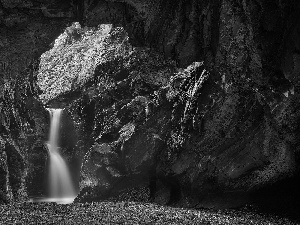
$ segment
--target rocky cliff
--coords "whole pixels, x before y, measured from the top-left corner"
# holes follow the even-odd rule
[[[82,5],[74,1],[44,3],[31,1],[33,5],[20,6],[2,3],[2,29],[17,40],[25,38],[24,33],[28,34],[31,25],[34,35],[39,35],[35,43],[21,42],[6,41],[8,48],[1,56],[15,63],[14,76],[6,75],[1,85],[7,87],[8,93],[18,90],[19,86],[11,86],[15,79],[22,83],[29,79],[29,89],[33,85],[36,90],[32,94],[36,106],[42,107],[41,102],[46,106],[65,108],[65,115],[75,123],[70,125],[75,132],[73,136],[64,131],[65,143],[65,154],[74,164],[74,171],[80,171],[80,191],[77,201],[92,201],[109,198],[143,200],[150,200],[163,204],[193,207],[233,207],[250,201],[257,191],[297,175],[299,170],[299,140],[298,136],[299,104],[299,14],[300,7],[297,1],[236,1],[232,0],[202,1],[160,1],[126,0],[122,1],[85,1]],[[5,118],[19,118],[12,110],[21,108],[30,99],[27,95],[19,102],[3,94],[3,116],[2,149],[1,174],[7,185],[2,187],[7,195],[14,182],[8,179],[13,177],[21,183],[30,177],[27,171],[30,167],[25,156],[34,152],[29,140],[16,142],[18,135],[13,136],[13,131],[28,135],[22,128],[31,119],[44,118],[30,125],[38,144],[47,132],[38,130],[35,126],[46,128],[47,118],[45,111],[29,106],[30,110],[38,109],[33,117],[24,117],[25,113],[21,113],[20,125],[9,124]],[[17,71],[21,59],[40,57],[40,64],[31,77]],[[27,10],[28,21],[35,21],[32,17],[34,4],[39,4],[35,12],[44,20],[36,20],[34,26],[28,23],[25,29],[21,22],[9,23],[11,16]],[[57,29],[72,21],[80,21],[63,30]],[[16,171],[10,169],[14,161],[22,162]],[[15,151],[18,159],[8,156]],[[25,48],[16,48],[18,43]]]
[[[34,1],[6,1],[2,0],[0,4],[0,102],[0,148],[1,158],[0,181],[1,185],[0,192],[0,202],[22,201],[26,200],[29,196],[41,196],[46,194],[45,186],[46,184],[46,167],[47,151],[44,145],[47,138],[49,119],[48,113],[38,96],[40,91],[36,83],[40,55],[48,49],[50,44],[63,30],[66,23],[66,17],[49,17],[45,15],[45,9],[55,7],[54,1],[45,3]]]

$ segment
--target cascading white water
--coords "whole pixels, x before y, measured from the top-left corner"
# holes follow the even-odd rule
[[[62,203],[68,203],[73,201],[76,196],[76,192],[74,187],[72,181],[68,168],[64,160],[61,156],[59,152],[59,143],[58,145],[59,137],[60,120],[62,109],[49,109],[51,119],[49,140],[47,144],[48,149],[50,158],[49,182],[50,194],[50,198],[47,200]]]

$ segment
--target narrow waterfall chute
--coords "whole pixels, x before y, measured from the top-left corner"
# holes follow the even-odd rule
[[[49,141],[47,145],[49,151],[50,161],[50,198],[69,198],[74,197],[75,199],[76,194],[71,178],[68,168],[64,160],[61,156],[59,152],[59,144],[58,146],[59,136],[60,119],[61,117],[62,109],[53,109],[50,111],[50,115],[52,110],[51,123],[50,130]]]
[[[67,165],[65,161],[62,157],[60,153],[59,140],[59,136],[61,116],[63,109],[48,109],[50,115],[51,121],[50,126],[49,139],[47,143],[48,152],[50,161],[49,166],[49,198],[40,199],[37,201],[46,202],[55,202],[65,204],[72,203],[75,198],[77,194]]]

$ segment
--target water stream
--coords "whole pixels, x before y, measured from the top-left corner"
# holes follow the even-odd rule
[[[69,170],[65,161],[60,154],[59,139],[60,120],[61,120],[62,109],[48,109],[51,119],[49,141],[48,139],[47,146],[50,160],[49,171],[49,197],[33,201],[48,202],[55,202],[63,204],[71,203],[77,195],[70,175]]]

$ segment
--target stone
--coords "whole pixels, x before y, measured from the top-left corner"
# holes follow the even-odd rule
[[[68,16],[67,4],[52,0],[50,4],[34,2],[42,9],[33,15],[41,21],[37,24],[29,10],[27,21],[35,21],[19,29],[1,28],[1,44],[7,51],[0,54],[2,69],[5,75],[0,81],[0,135],[6,144],[2,156],[0,177],[4,180],[11,174],[2,196],[11,196],[2,201],[16,201],[24,198],[26,191],[31,195],[42,195],[33,189],[33,182],[41,181],[46,157],[42,146],[46,138],[48,116],[43,106],[64,108],[71,120],[64,124],[63,137],[67,140],[61,150],[76,171],[82,170],[76,179],[80,185],[77,201],[95,201],[107,199],[133,199],[129,195],[142,195],[141,199],[182,207],[197,207],[220,208],[237,207],[250,202],[257,192],[288,178],[295,182],[299,169],[299,147],[298,132],[299,108],[298,83],[299,57],[298,30],[299,10],[296,4],[280,4],[268,1],[234,2],[229,0],[221,1],[150,1],[134,0],[95,2],[83,10],[86,24],[67,25],[67,21],[55,19],[61,16]],[[18,15],[22,15],[22,9],[14,6],[16,1],[12,1],[12,11],[4,10],[8,26],[18,25]],[[25,60],[41,56],[38,70],[31,73],[20,73],[31,64]],[[35,163],[42,170],[39,175],[34,169]],[[54,13],[49,6],[55,6],[58,10]],[[32,155],[32,162],[27,158]],[[11,169],[16,164],[15,170]]]
[[[1,0],[1,2],[4,8],[29,8],[33,6],[32,2],[30,1],[24,0],[26,1],[18,0]]]
[[[5,26],[9,27],[9,28],[17,26],[26,26],[26,25],[28,22],[28,17],[24,14],[11,14],[11,15],[5,18],[4,21]]]

